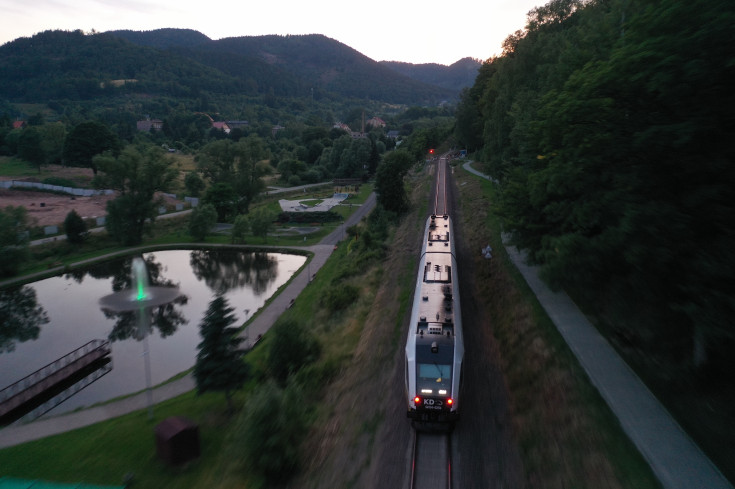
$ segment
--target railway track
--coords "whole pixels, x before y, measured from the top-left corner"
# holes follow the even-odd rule
[[[446,189],[446,172],[447,162],[445,157],[440,157],[437,163],[434,210],[433,214],[439,216],[448,214],[447,194]]]
[[[452,485],[451,432],[425,432],[414,430],[409,489],[451,489]],[[433,214],[437,216],[447,215],[449,211],[447,192],[446,174],[447,162],[445,157],[440,157],[436,166],[436,181],[434,189],[434,205]]]
[[[431,433],[414,431],[413,451],[410,489],[452,489],[451,433]]]

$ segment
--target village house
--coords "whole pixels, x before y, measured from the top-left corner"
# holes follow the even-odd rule
[[[231,131],[231,129],[227,122],[221,121],[213,121],[212,124],[212,128],[216,129],[221,130],[226,134],[229,134]]]
[[[149,132],[153,130],[155,131],[159,131],[163,129],[163,121],[158,119],[147,119],[145,120],[137,121],[136,126],[138,131]]]
[[[380,118],[378,117],[374,117],[366,121],[365,125],[369,127],[381,127],[381,128],[386,126],[386,122]]]

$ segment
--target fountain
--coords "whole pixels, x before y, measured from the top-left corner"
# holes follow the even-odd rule
[[[132,259],[131,270],[132,285],[130,289],[119,291],[102,297],[98,302],[103,309],[118,312],[136,311],[138,321],[137,336],[144,342],[144,350],[143,354],[145,364],[147,401],[149,418],[153,418],[153,410],[150,361],[148,342],[148,336],[151,324],[151,313],[153,308],[172,302],[179,296],[179,289],[175,287],[162,287],[149,285],[147,266],[141,257],[136,257]]]
[[[145,262],[141,257],[135,257],[132,261],[131,270],[132,285],[131,289],[124,290],[110,294],[101,298],[99,302],[100,306],[104,309],[116,312],[125,312],[138,310],[147,308],[149,310],[154,307],[169,303],[176,299],[179,295],[179,289],[176,287],[167,287],[153,286],[149,285],[148,274]]]

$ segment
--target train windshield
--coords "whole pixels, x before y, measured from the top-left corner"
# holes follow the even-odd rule
[[[429,364],[418,363],[418,389],[431,389],[435,395],[438,389],[446,390],[451,388],[451,375],[452,365],[432,363]]]

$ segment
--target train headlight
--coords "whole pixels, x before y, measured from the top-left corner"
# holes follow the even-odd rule
[[[413,400],[415,404],[416,405],[420,405],[421,401],[421,398],[419,396],[415,396]]]
[[[453,404],[453,399],[451,398],[447,398],[446,403],[450,408]]]

